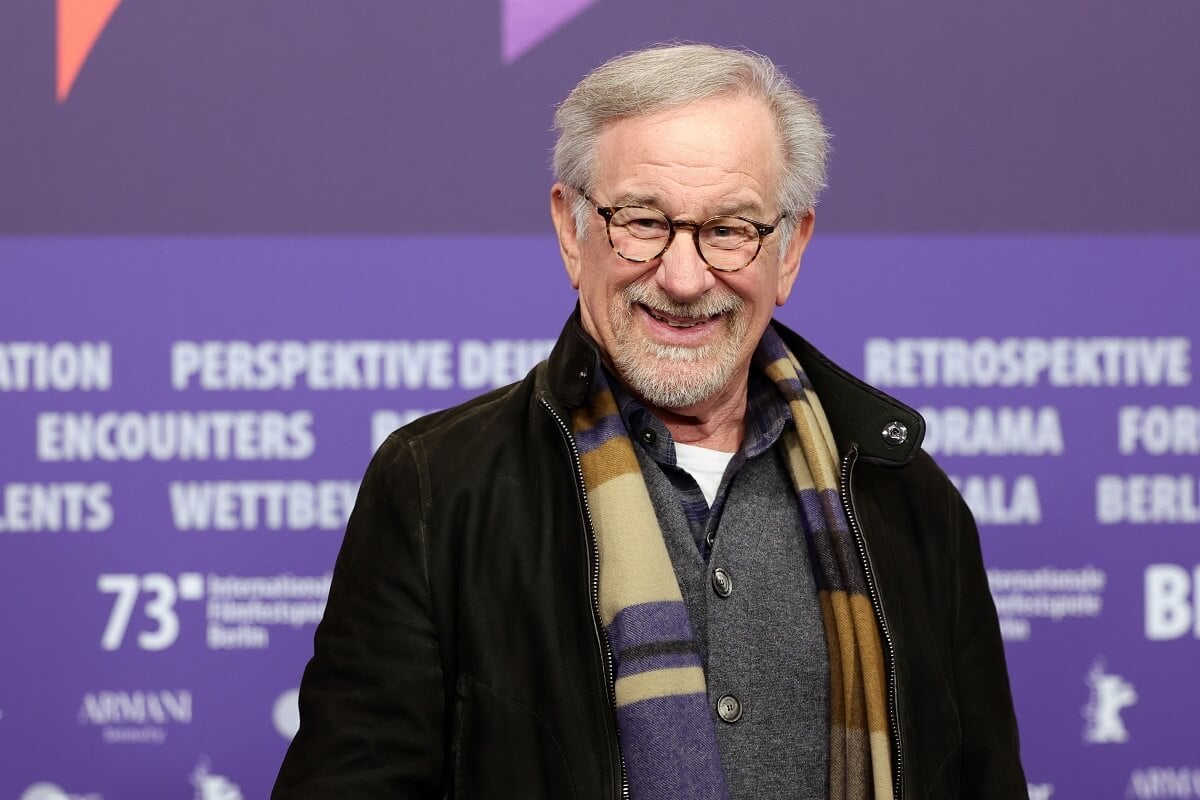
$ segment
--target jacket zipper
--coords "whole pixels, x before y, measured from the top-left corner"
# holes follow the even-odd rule
[[[570,450],[578,490],[585,519],[589,554],[590,598],[594,627],[604,658],[604,669],[608,692],[609,708],[612,714],[613,728],[617,744],[617,752],[621,775],[621,799],[629,800],[630,794],[625,761],[620,745],[619,730],[616,725],[615,674],[614,658],[610,642],[600,622],[598,545],[585,486],[580,456],[574,436],[563,418],[544,398],[538,398],[541,404],[556,421]]]
[[[842,504],[855,539],[865,575],[870,599],[883,636],[887,662],[887,693],[889,726],[895,754],[895,771],[893,779],[894,800],[902,800],[903,790],[903,755],[900,731],[896,685],[896,658],[892,639],[879,596],[865,540],[854,510],[854,503],[851,491],[851,474],[858,455],[857,445],[852,445],[841,461],[840,482]]]

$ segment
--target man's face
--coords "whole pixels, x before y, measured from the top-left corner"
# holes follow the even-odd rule
[[[592,214],[585,238],[576,237],[569,202],[576,196],[569,188],[554,186],[552,208],[568,273],[580,296],[582,322],[622,381],[652,406],[688,411],[719,403],[744,389],[752,354],[777,305],[782,305],[790,293],[802,252],[811,233],[811,216],[798,225],[787,253],[779,252],[779,231],[766,238],[760,254],[748,267],[736,272],[711,271],[697,253],[690,228],[679,229],[668,251],[652,261],[637,264],[623,259],[610,247],[602,217]],[[618,120],[603,131],[597,142],[597,173],[591,196],[601,206],[637,205],[655,207],[672,219],[699,222],[717,215],[736,215],[771,224],[782,212],[777,203],[782,151],[769,112],[761,100],[741,95],[708,99],[650,116]]]

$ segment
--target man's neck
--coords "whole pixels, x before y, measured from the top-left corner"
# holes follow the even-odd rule
[[[666,426],[675,442],[726,452],[736,452],[741,446],[745,433],[745,418],[747,406],[748,375],[739,380],[718,394],[700,403],[685,408],[667,409],[648,407]]]

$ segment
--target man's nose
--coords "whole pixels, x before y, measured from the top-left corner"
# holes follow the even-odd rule
[[[660,258],[660,263],[655,275],[656,282],[671,299],[677,302],[684,303],[695,301],[715,285],[716,280],[708,266],[700,256],[690,231],[678,231],[671,244]]]

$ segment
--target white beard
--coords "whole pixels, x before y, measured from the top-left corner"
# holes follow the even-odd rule
[[[747,334],[748,324],[743,312],[744,302],[735,294],[709,294],[692,304],[674,303],[651,283],[642,281],[627,286],[609,313],[617,350],[609,355],[621,379],[644,400],[652,406],[662,408],[686,408],[707,400],[729,384],[739,366],[740,347]],[[662,345],[635,333],[635,318],[639,304],[672,316],[704,318],[720,314],[725,331],[718,340],[698,347]]]

